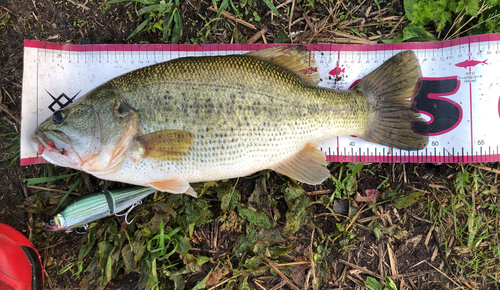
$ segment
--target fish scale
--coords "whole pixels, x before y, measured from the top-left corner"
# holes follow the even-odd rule
[[[194,58],[181,59],[149,68],[120,77],[110,82],[109,86],[115,87],[128,103],[139,111],[142,132],[146,134],[169,128],[193,132],[198,137],[188,156],[180,162],[160,161],[150,161],[145,164],[130,161],[124,164],[124,168],[130,168],[130,172],[143,171],[145,167],[168,168],[168,173],[178,174],[194,182],[206,180],[205,171],[211,171],[209,179],[214,180],[227,177],[227,171],[234,171],[231,177],[246,175],[265,168],[258,165],[265,161],[275,163],[288,157],[309,140],[316,140],[344,133],[345,128],[355,128],[350,132],[355,134],[363,129],[363,121],[356,117],[361,113],[366,114],[367,108],[366,102],[352,103],[345,104],[348,99],[356,100],[356,95],[344,95],[328,90],[319,90],[319,93],[306,86],[291,74],[276,66],[247,57],[236,56],[234,57]],[[184,77],[185,73],[192,74],[196,69],[198,78]],[[136,80],[146,75],[144,82],[147,86],[142,85]],[[227,69],[235,65],[244,69],[239,70]],[[223,167],[220,173],[212,168]],[[162,171],[153,178],[158,178],[166,171]],[[136,179],[147,178],[143,175]],[[179,76],[180,80],[171,76]],[[164,78],[163,82],[156,81]],[[156,120],[163,119],[161,123]]]

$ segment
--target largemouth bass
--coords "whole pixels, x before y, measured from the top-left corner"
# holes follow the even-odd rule
[[[412,131],[412,122],[424,122],[413,110],[412,97],[421,74],[420,67],[414,53],[410,50],[399,53],[358,82],[352,90],[340,92],[317,86],[319,79],[314,60],[309,60],[309,51],[303,46],[282,46],[241,55],[210,57],[186,57],[136,70],[116,78],[92,90],[72,105],[56,112],[39,126],[32,137],[32,142],[39,154],[52,163],[85,171],[100,178],[151,187],[168,193],[196,195],[189,183],[224,179],[245,176],[264,169],[271,169],[305,183],[320,184],[329,176],[324,153],[316,149],[318,141],[340,135],[355,135],[365,140],[405,150],[417,150],[426,146],[428,138]]]

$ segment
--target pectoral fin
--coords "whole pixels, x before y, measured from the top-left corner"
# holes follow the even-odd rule
[[[149,158],[157,160],[172,161],[180,161],[184,156],[188,155],[191,145],[193,145],[196,139],[194,134],[190,132],[180,130],[169,129],[151,133],[137,137],[136,140],[139,146],[138,150],[141,158]]]
[[[289,177],[308,184],[315,185],[320,184],[330,176],[329,170],[325,167],[326,163],[325,154],[316,148],[318,144],[308,143],[297,155],[271,168],[273,170]]]

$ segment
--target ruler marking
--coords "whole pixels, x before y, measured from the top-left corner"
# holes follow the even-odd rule
[[[473,111],[472,100],[472,83],[469,83],[469,97],[470,105],[469,103],[470,109],[470,126],[471,134],[470,132],[471,142],[471,147],[472,149],[474,145],[473,132],[473,114],[472,109]],[[470,67],[469,70],[470,72]]]
[[[469,98],[470,116],[470,127],[471,133],[470,131],[471,145],[471,152],[473,155],[473,149],[472,151],[474,139],[473,138],[473,126],[472,103],[472,82],[470,82],[469,85]],[[471,59],[471,45],[470,40],[468,44],[469,60]],[[471,71],[471,67],[469,67],[469,74]]]

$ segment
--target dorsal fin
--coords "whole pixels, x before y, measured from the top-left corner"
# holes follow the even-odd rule
[[[252,52],[244,54],[277,65],[290,71],[296,75],[305,83],[311,85],[316,85],[319,83],[320,79],[316,62],[313,53],[312,55],[307,47],[300,45],[294,46],[285,46],[273,47]]]

